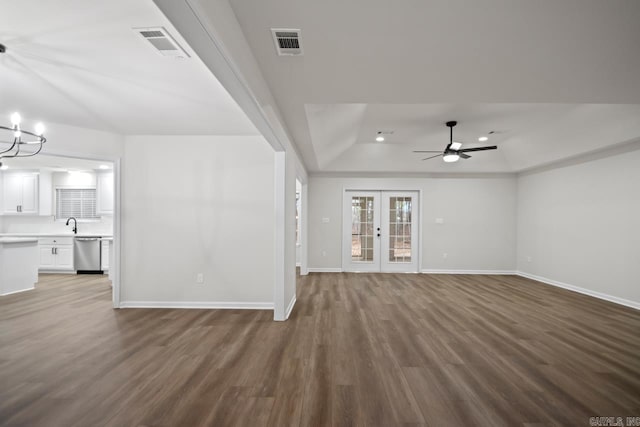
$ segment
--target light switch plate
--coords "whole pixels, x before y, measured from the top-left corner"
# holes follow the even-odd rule
[[[435,221],[436,224],[442,224],[444,223],[444,219],[442,218],[436,218]]]
[[[330,222],[330,218],[326,217],[323,217],[322,219],[322,223],[328,223]]]

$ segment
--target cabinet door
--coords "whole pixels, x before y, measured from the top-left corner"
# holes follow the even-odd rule
[[[38,214],[38,176],[35,174],[22,175],[22,181],[21,185],[22,189],[22,204],[21,213],[28,214]]]
[[[12,214],[19,213],[19,206],[22,205],[22,175],[16,174],[7,174],[4,175],[3,190],[3,212],[5,213]]]
[[[107,173],[101,173],[97,174],[97,191],[96,198],[97,196],[96,211],[98,215],[112,215],[114,210],[114,174],[109,172]]]
[[[39,245],[39,269],[51,269],[55,268],[55,256],[53,253],[53,245]]]
[[[55,261],[55,266],[57,269],[70,270],[74,270],[73,245],[56,246],[56,250]]]
[[[102,241],[101,244],[101,268],[104,272],[109,270],[109,242],[107,241]]]

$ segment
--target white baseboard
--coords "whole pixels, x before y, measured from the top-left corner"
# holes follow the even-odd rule
[[[479,275],[516,275],[516,271],[512,270],[455,270],[433,269],[423,269],[420,273],[429,274],[456,274]]]
[[[342,272],[342,268],[321,268],[323,267],[317,268],[309,267],[308,270],[308,272],[329,272],[338,273]]]
[[[166,301],[121,301],[119,306],[122,308],[163,308],[186,309],[238,309],[261,310],[274,310],[274,303],[249,302],[210,302]]]
[[[38,273],[47,274],[67,274],[76,275],[78,271],[74,270],[39,270]]]
[[[633,301],[602,293],[584,288],[568,284],[554,280],[520,271],[515,272],[516,275],[558,287],[583,294],[632,308],[640,310],[640,302]]]
[[[35,285],[34,287],[18,290],[7,292],[9,293],[0,294],[0,296],[6,296],[15,294],[28,291],[34,290],[35,289]]]
[[[297,300],[295,295],[294,295],[289,304],[286,310],[285,317],[285,319],[288,319],[292,311]]]

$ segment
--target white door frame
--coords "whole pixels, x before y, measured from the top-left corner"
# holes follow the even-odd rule
[[[417,227],[418,243],[417,248],[418,252],[417,257],[418,264],[417,273],[422,271],[423,240],[422,229],[422,216],[424,211],[423,207],[424,201],[422,189],[413,187],[404,188],[395,186],[375,185],[377,186],[363,186],[351,185],[342,189],[342,210],[343,214],[341,217],[343,222],[341,228],[343,231],[341,237],[341,247],[342,271],[348,271],[345,262],[345,257],[348,252],[350,257],[350,247],[346,248],[342,242],[344,239],[345,221],[345,214],[346,208],[344,205],[347,192],[406,192],[417,192],[418,196],[418,215],[415,219],[415,226]],[[348,221],[350,227],[350,217]]]

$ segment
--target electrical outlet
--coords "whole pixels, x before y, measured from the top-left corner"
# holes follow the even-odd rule
[[[328,223],[330,222],[330,218],[326,217],[323,217],[322,219],[322,223]]]
[[[447,253],[443,253],[443,259],[446,259],[448,255]]]
[[[435,221],[436,224],[444,224],[444,219],[442,218],[436,218]]]
[[[204,282],[204,277],[203,273],[198,273],[196,279],[196,283],[199,284],[203,284]]]
[[[322,251],[322,256],[325,257],[327,256],[327,252],[326,251]]]
[[[532,261],[532,257],[531,256],[527,256],[527,262],[531,262]]]

